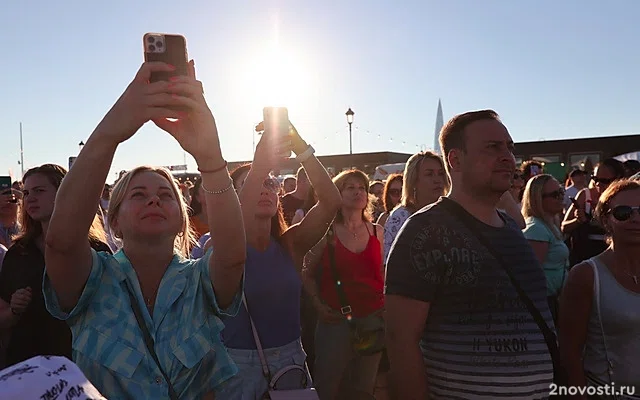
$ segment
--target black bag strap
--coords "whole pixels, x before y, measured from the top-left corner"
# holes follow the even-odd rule
[[[180,400],[172,385],[171,381],[163,369],[154,348],[154,342],[144,320],[142,313],[138,306],[137,300],[133,294],[131,289],[128,284],[126,284],[132,309],[138,324],[143,334],[143,338],[146,346],[162,375],[168,385],[168,392],[171,400]]]
[[[332,224],[327,233],[327,242],[330,265],[335,283],[337,293],[341,307],[340,312],[347,318],[348,322],[353,320],[352,309],[350,305],[345,292],[342,286],[342,282],[339,274],[337,270],[335,254],[335,249],[334,238],[335,234]]]
[[[502,256],[489,241],[472,222],[465,213],[467,213],[459,204],[449,199],[444,199],[440,204],[446,208],[452,215],[465,224],[465,225],[491,254],[495,258],[506,273],[517,292],[521,300],[526,306],[542,333],[544,337],[551,356],[554,370],[554,378],[562,371],[559,352],[555,334],[548,325],[531,299],[522,288],[509,266],[505,261]]]

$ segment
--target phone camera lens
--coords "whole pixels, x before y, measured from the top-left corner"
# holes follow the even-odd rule
[[[155,39],[153,36],[149,36],[147,39],[148,42],[150,43],[154,43]]]
[[[154,52],[156,50],[156,46],[154,46],[153,44],[149,46],[149,50],[152,52]]]
[[[155,44],[158,48],[162,48],[163,47],[163,43],[160,41],[156,42]]]

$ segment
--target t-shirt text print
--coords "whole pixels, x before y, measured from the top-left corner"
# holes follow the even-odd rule
[[[37,356],[0,371],[0,399],[38,400],[106,400],[86,378],[77,366],[65,357],[51,356]]]
[[[386,294],[403,296],[430,303],[429,313],[420,345],[425,363],[430,398],[490,399],[501,398],[536,399],[548,398],[553,373],[551,358],[543,335],[500,264],[466,226],[461,218],[467,218],[494,246],[512,269],[518,281],[553,329],[553,324],[546,298],[546,283],[544,274],[531,248],[514,221],[505,216],[505,226],[501,228],[492,227],[480,222],[451,200],[443,197],[439,202],[411,216],[399,234],[391,251],[387,266]],[[441,202],[451,202],[446,209]],[[448,207],[457,210],[453,214]]]

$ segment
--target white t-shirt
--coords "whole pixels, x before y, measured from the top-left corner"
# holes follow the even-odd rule
[[[384,253],[384,262],[386,265],[391,249],[392,245],[399,231],[411,214],[407,208],[403,206],[400,206],[392,210],[384,226],[384,241],[383,245]]]
[[[13,400],[71,399],[76,400],[106,400],[84,375],[76,364],[64,357],[56,356],[37,356],[0,371],[0,399]]]
[[[0,244],[0,271],[2,270],[2,266],[4,257],[7,250],[7,249],[4,245]]]

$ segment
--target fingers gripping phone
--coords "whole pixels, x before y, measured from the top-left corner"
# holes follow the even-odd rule
[[[283,137],[289,134],[289,130],[290,124],[288,114],[288,109],[285,107],[265,107],[263,110],[263,115],[264,129],[279,137]],[[282,155],[288,157],[292,156],[290,151]]]
[[[184,75],[188,75],[188,71],[187,67],[188,61],[188,57],[185,37],[181,35],[157,33],[146,33],[143,38],[144,52],[144,58],[146,62],[163,62],[174,66],[176,69],[170,72],[153,72],[150,79],[151,83],[159,81],[167,81],[173,76]]]

